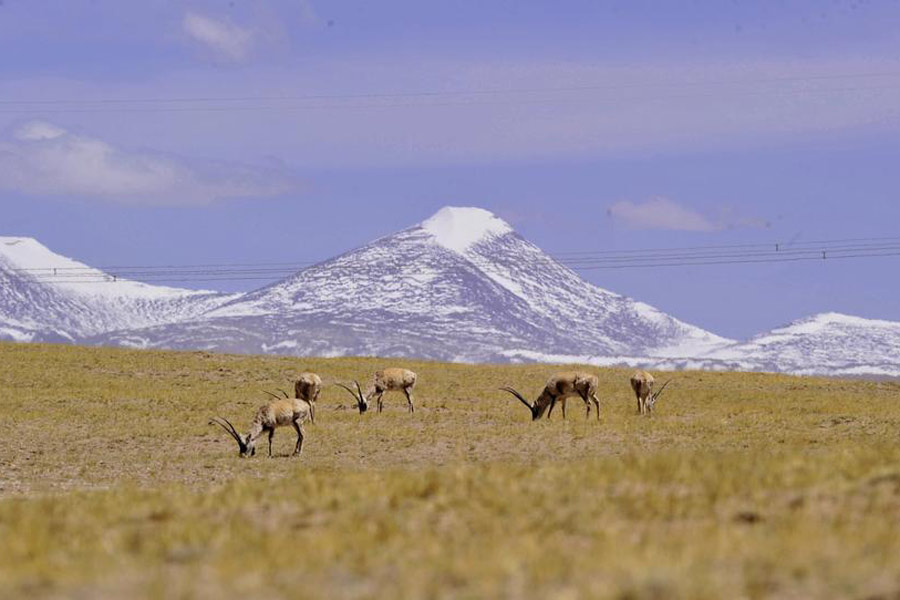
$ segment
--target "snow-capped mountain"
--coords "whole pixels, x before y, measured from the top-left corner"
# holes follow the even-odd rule
[[[355,355],[410,356],[443,360],[476,361],[506,361],[517,358],[516,351],[588,355],[633,355],[707,352],[731,341],[679,321],[647,305],[591,285],[514,232],[505,222],[483,209],[446,207],[420,224],[300,272],[280,282],[232,300],[190,322],[101,335],[96,342],[148,347],[199,348],[246,352],[271,352],[300,355]]]
[[[720,362],[719,368],[742,370],[782,371],[798,374],[823,375],[882,375],[900,377],[900,322],[868,319],[836,313],[822,313],[754,337],[748,341],[717,349],[707,354],[704,359]]]
[[[777,371],[803,374],[900,376],[900,324],[829,313],[813,316],[742,342],[731,341],[682,322],[650,306],[591,285],[516,233],[508,224],[483,209],[446,207],[424,222],[297,273],[281,281],[246,294],[228,294],[155,286],[119,278],[111,284],[112,276],[52,252],[31,238],[0,238],[0,340],[57,341],[150,348],[201,349],[247,353],[275,353],[300,356],[371,355],[457,361],[532,361],[589,363],[599,365],[637,365],[661,369],[686,368]]]
[[[513,354],[527,360],[555,363],[585,363],[600,366],[619,366],[628,365],[657,370],[699,370],[779,372],[800,375],[884,377],[900,378],[900,322],[868,319],[836,313],[822,313],[796,321],[745,341],[724,345],[709,351],[695,354],[670,352],[666,354],[619,356],[549,355],[538,352],[522,352]]]
[[[111,330],[142,327],[196,317],[236,296],[212,292],[196,291],[158,286],[117,278],[79,262],[56,254],[32,238],[18,237],[0,237],[0,338],[21,341],[73,341]]]

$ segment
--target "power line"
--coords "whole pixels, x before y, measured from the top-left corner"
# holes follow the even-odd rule
[[[533,99],[513,98],[501,101],[458,101],[454,102],[351,104],[353,103],[260,105],[227,106],[111,107],[101,106],[82,108],[6,108],[0,109],[0,113],[10,114],[83,113],[177,113],[200,112],[214,113],[223,112],[256,112],[276,110],[289,111],[351,109],[361,110],[378,109],[463,107],[550,104],[558,104],[562,102],[585,101],[584,96],[579,98]],[[801,95],[811,95],[827,93],[864,92],[894,90],[900,89],[900,84],[890,86],[817,89],[780,91],[778,96]],[[633,103],[641,100],[655,102],[663,100],[710,98],[712,94],[680,94],[678,95],[656,95],[639,98],[626,98],[608,97],[591,99],[593,103],[616,104],[625,101]],[[731,92],[729,96],[771,96],[771,91],[750,90],[742,92]]]
[[[883,243],[839,244],[845,240],[825,240],[817,242],[802,242],[791,244],[770,244],[715,245],[674,248],[642,249],[569,253],[560,253],[553,256],[558,262],[575,269],[594,268],[610,265],[626,265],[647,264],[654,267],[661,262],[680,261],[686,263],[695,263],[699,261],[760,258],[785,259],[796,256],[809,256],[815,259],[823,252],[834,258],[846,253],[882,253],[888,251],[900,251],[900,243],[888,244]],[[114,265],[99,267],[36,267],[11,269],[12,271],[28,273],[39,279],[70,282],[87,277],[96,280],[104,280],[112,274],[119,278],[168,279],[177,276],[181,282],[188,277],[222,277],[260,275],[288,275],[317,263],[312,261],[290,262],[218,263],[183,265]],[[854,238],[861,240],[900,240],[898,237],[884,238]],[[794,247],[802,245],[810,246],[805,248]]]
[[[894,77],[900,77],[900,71],[877,72],[755,78],[749,79],[731,79],[684,81],[664,83],[639,83],[612,85],[587,85],[513,88],[480,88],[465,90],[433,90],[402,92],[372,92],[333,94],[317,94],[258,96],[193,96],[138,98],[104,98],[77,100],[43,99],[0,100],[0,105],[39,104],[47,105],[60,104],[135,104],[168,103],[233,102],[262,102],[328,100],[377,99],[436,97],[518,94],[527,94],[593,91],[614,91],[634,89],[687,88],[707,86],[742,85],[754,85],[770,83],[804,82]]]
[[[169,271],[200,274],[208,270],[214,271],[219,269],[255,271],[284,270],[280,268],[272,269],[271,267],[304,268],[316,263],[307,261],[292,263],[226,263],[211,265],[188,265],[130,266],[84,267],[32,267],[21,269],[11,269],[12,271],[31,272],[39,275],[44,274],[48,271],[53,271],[53,275],[57,274],[64,276],[77,275],[82,272],[107,271],[114,271],[118,273],[141,274],[151,274],[161,271]]]
[[[170,282],[199,282],[222,281],[236,281],[255,280],[272,281],[276,278],[269,276],[265,277],[253,276],[225,276],[221,277],[162,278],[154,280],[154,283],[159,284]],[[88,279],[79,279],[67,280],[63,282],[46,279],[37,282],[47,284],[53,283],[78,284],[83,284],[108,283],[112,284],[127,281],[133,283],[145,283],[145,281],[140,281],[125,279],[121,279],[114,276],[104,278]],[[296,273],[292,271],[290,274]]]
[[[511,95],[532,96],[536,94],[586,92],[614,92],[632,89],[659,89],[685,87],[697,88],[704,85],[721,85],[726,82],[696,82],[684,84],[639,84],[616,86],[592,86],[498,90],[484,90],[371,94],[349,94],[269,97],[208,97],[164,99],[26,100],[0,102],[0,113],[29,114],[41,114],[49,112],[82,113],[112,112],[127,113],[234,112],[279,110],[284,111],[331,109],[376,109],[475,106],[544,104],[586,99],[583,95],[576,98],[509,98],[498,101],[464,100],[433,102],[385,102],[362,104],[352,102],[359,99],[378,100],[407,100],[435,98],[455,98]],[[900,89],[900,82],[887,85],[865,87],[813,88],[778,90],[778,96],[880,91]],[[644,96],[640,98],[594,97],[590,100],[597,103],[647,100],[651,101],[711,97],[712,92]],[[728,96],[744,96],[771,95],[773,90],[728,90]],[[762,81],[809,81],[817,78],[782,78]],[[302,104],[311,100],[332,100],[328,103]],[[900,73],[870,75],[870,77],[900,76]],[[755,82],[746,80],[727,82],[747,85]]]
[[[832,247],[828,248],[822,247],[816,248],[742,252],[691,253],[683,254],[657,254],[638,256],[598,258],[586,258],[560,261],[568,265],[618,264],[631,264],[644,263],[662,260],[679,260],[690,261],[714,259],[759,258],[785,258],[795,256],[811,255],[815,258],[824,253],[834,256],[847,253],[856,252],[900,251],[900,244],[890,245]]]
[[[641,264],[586,266],[573,268],[580,271],[645,268],[656,268],[694,266],[727,265],[762,263],[778,263],[808,261],[822,261],[863,258],[890,257],[900,256],[900,251],[892,253],[854,254],[831,256],[824,252],[818,256],[810,256],[775,258],[757,258],[726,260],[708,260],[698,261],[645,263]]]
[[[599,250],[560,252],[550,255],[560,263],[573,263],[603,261],[628,261],[667,258],[727,258],[763,254],[788,255],[792,253],[847,252],[900,249],[900,236],[870,237],[827,239],[820,240],[721,245],[708,245],[612,250]],[[96,267],[31,267],[10,269],[16,272],[27,272],[43,275],[51,274],[69,276],[100,271],[147,275],[180,273],[197,275],[212,272],[256,272],[291,271],[309,266],[322,261],[263,261],[259,262],[223,262],[176,265],[171,264],[159,265],[108,265]]]
[[[610,270],[701,266],[778,263],[791,263],[803,261],[829,261],[847,259],[879,258],[900,256],[900,245],[885,248],[840,250],[808,250],[800,254],[790,254],[780,255],[776,253],[721,256],[717,255],[707,255],[686,259],[674,257],[650,259],[636,262],[632,258],[624,261],[576,265],[561,263],[577,271]],[[255,270],[224,269],[216,271],[187,272],[193,276],[185,276],[186,272],[154,272],[141,278],[145,281],[168,282],[191,282],[264,280],[271,281],[280,277],[293,275],[298,271],[291,269],[271,269]],[[54,283],[77,284],[128,281],[126,275],[134,275],[128,272],[103,274],[75,273],[62,277],[58,274],[32,274],[32,278],[40,283]]]
[[[797,241],[781,242],[771,242],[747,244],[712,245],[654,248],[616,250],[577,251],[553,253],[557,257],[575,255],[591,255],[624,254],[702,250],[746,248],[767,248],[784,249],[801,246],[831,246],[839,244],[859,243],[864,245],[868,243],[880,243],[888,241],[900,241],[900,236],[846,238],[826,240]]]
[[[775,258],[761,258],[667,262],[631,264],[621,264],[569,267],[576,271],[617,270],[630,269],[661,268],[699,266],[711,266],[753,264],[790,263],[809,261],[825,262],[848,259],[877,258],[895,257],[900,256],[900,252],[837,255],[833,256],[828,255]],[[158,283],[173,282],[249,281],[254,280],[272,281],[278,278],[274,276],[255,276],[223,274],[215,277],[192,277],[188,278],[168,277],[152,278],[148,280]],[[54,280],[50,278],[39,279],[38,283],[92,284],[99,283],[116,283],[120,281],[134,281],[126,279],[117,279],[118,276],[109,276],[104,278],[99,277],[94,279],[75,279],[63,281]],[[286,276],[294,275],[297,271],[286,271],[282,274]]]

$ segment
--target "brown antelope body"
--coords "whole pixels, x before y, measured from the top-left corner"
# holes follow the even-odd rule
[[[586,418],[589,417],[592,402],[595,407],[598,421],[600,420],[600,404],[597,396],[598,378],[594,375],[584,372],[561,372],[550,377],[535,402],[530,403],[516,390],[508,386],[500,388],[516,397],[531,411],[533,420],[539,420],[547,410],[548,419],[557,401],[562,403],[563,416],[565,419],[565,403],[567,398],[576,395],[581,397],[586,407]]]
[[[322,384],[322,380],[317,374],[310,372],[302,372],[295,383],[295,398],[304,400],[310,404],[310,421],[315,423],[315,410],[316,402],[321,390]]]
[[[242,458],[255,455],[257,438],[264,432],[268,432],[268,455],[272,457],[272,442],[276,428],[292,425],[297,433],[297,439],[294,449],[293,456],[301,455],[304,436],[303,423],[311,419],[312,405],[309,401],[299,398],[293,399],[279,399],[259,407],[246,434],[241,436],[230,421],[222,417],[215,417],[210,420],[210,424],[214,423],[220,426],[236,440],[239,446],[239,454]]]
[[[377,409],[379,413],[383,411],[383,396],[385,392],[394,391],[402,391],[407,399],[409,412],[414,412],[414,407],[412,390],[416,383],[417,379],[416,373],[408,369],[402,368],[388,368],[374,372],[374,376],[365,393],[363,393],[358,382],[354,380],[356,391],[343,384],[337,384],[353,395],[360,413],[366,412],[371,401],[377,401]]]
[[[657,400],[669,382],[667,380],[658,392],[654,393],[653,388],[655,381],[654,377],[650,373],[640,370],[633,373],[630,379],[630,385],[635,394],[637,401],[637,408],[638,414],[644,414],[651,415],[655,404]]]

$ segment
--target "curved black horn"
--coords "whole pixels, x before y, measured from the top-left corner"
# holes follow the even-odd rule
[[[266,390],[261,390],[261,391],[270,396],[278,400],[282,399],[277,395],[273,393]]]
[[[344,389],[354,397],[354,400],[360,413],[366,412],[367,408],[367,404],[360,386],[357,380],[353,380],[357,391],[342,383],[338,382],[334,384]]]
[[[530,403],[517,391],[513,387],[505,386],[498,389],[505,391],[513,395],[517,398],[531,410],[533,411],[534,405]]]
[[[359,394],[351,388],[343,383],[338,382],[334,384],[344,389],[353,396],[355,401],[358,403],[360,402],[361,392]],[[357,386],[358,388],[358,383]]]
[[[227,426],[234,437],[241,440],[241,437],[235,426],[227,419],[223,417],[216,417],[227,424]]]
[[[354,379],[354,383],[358,393],[359,398],[359,402],[358,406],[361,413],[366,412],[368,408],[368,405],[363,393],[360,385],[358,381]]]
[[[209,424],[214,424],[218,425],[228,433],[242,446],[244,445],[243,441],[232,424],[228,420],[221,417],[214,417],[210,419]]]
[[[288,394],[283,390],[282,389],[278,389],[279,393],[280,391],[286,399],[289,398]]]
[[[236,440],[239,446],[239,450],[242,456],[246,455],[248,449],[248,445],[241,437],[232,423],[223,417],[212,417],[208,424],[216,424],[220,426]]]
[[[663,385],[654,395],[653,393],[654,400],[658,398],[666,387],[666,386],[673,380],[669,379]]]

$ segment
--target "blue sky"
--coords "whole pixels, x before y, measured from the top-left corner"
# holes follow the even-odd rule
[[[483,206],[505,218],[522,234],[551,253],[897,236],[900,146],[900,43],[896,34],[898,2],[275,2],[162,2],[3,0],[0,13],[0,235],[32,235],[55,250],[95,265],[317,261],[420,221],[446,204]],[[742,338],[816,312],[831,310],[900,321],[894,273],[898,256],[838,262],[584,271],[584,277],[605,288],[638,298],[723,335]],[[220,287],[245,290],[259,281],[235,281]]]

